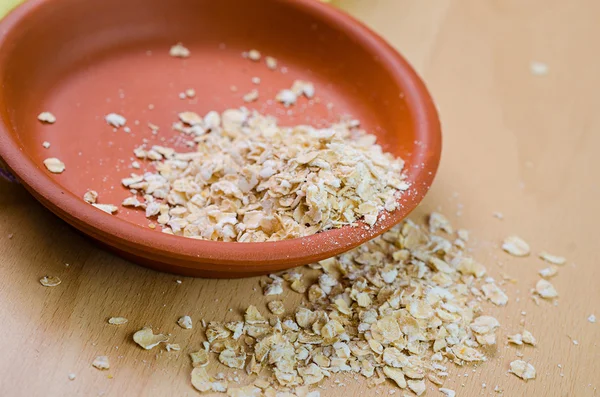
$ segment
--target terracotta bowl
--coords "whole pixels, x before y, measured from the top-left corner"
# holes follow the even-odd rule
[[[440,158],[441,142],[438,114],[425,87],[408,63],[388,44],[365,26],[338,10],[314,0],[83,0],[31,0],[14,10],[0,24],[0,155],[27,189],[47,208],[109,249],[143,266],[184,275],[211,277],[238,277],[268,273],[320,260],[348,250],[380,234],[405,218],[419,203],[432,183]],[[385,149],[407,160],[406,173],[412,187],[401,198],[401,208],[385,216],[371,229],[346,227],[303,238],[271,243],[234,243],[203,241],[168,235],[152,229],[141,211],[121,209],[116,215],[105,214],[81,200],[87,189],[98,190],[101,203],[119,204],[128,194],[119,181],[131,173],[132,150],[144,141],[177,147],[179,134],[170,128],[179,111],[189,110],[200,113],[245,105],[241,96],[256,87],[261,99],[247,106],[278,117],[281,124],[300,123],[322,125],[348,114],[361,120],[364,127],[377,135]],[[290,112],[272,100],[280,89],[290,87],[295,78],[314,82],[318,100],[311,104],[304,98]],[[263,62],[252,62],[241,55],[252,48],[278,59],[278,71],[269,70]],[[132,132],[114,131],[104,122],[104,115],[113,112],[125,115]],[[57,157],[67,165],[63,174],[50,174],[41,163],[47,157]],[[169,48],[180,41],[192,52],[187,59],[169,57]],[[36,119],[41,111],[51,111],[57,118],[56,124],[44,125]],[[180,99],[178,94],[191,87],[198,93],[194,99]],[[158,135],[152,135],[147,122],[161,126]],[[258,87],[250,81],[255,76],[262,78]],[[44,141],[51,142],[49,149],[42,146]]]

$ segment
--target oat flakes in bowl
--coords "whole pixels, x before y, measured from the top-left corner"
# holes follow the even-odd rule
[[[0,77],[4,84],[0,100],[5,106],[0,124],[0,156],[28,190],[50,210],[112,251],[135,262],[156,269],[188,275],[216,277],[238,277],[268,273],[316,261],[344,252],[384,232],[407,216],[423,198],[433,180],[439,161],[441,146],[440,127],[435,107],[422,81],[400,55],[372,31],[340,11],[312,0],[238,2],[235,14],[224,1],[145,1],[143,14],[139,13],[139,2],[132,0],[79,1],[75,0],[31,0],[16,8],[0,24],[5,33],[0,39]],[[193,150],[171,125],[183,102],[192,113],[201,114],[243,106],[277,118],[279,125],[312,125],[319,129],[338,121],[343,114],[361,121],[361,128],[375,135],[383,150],[405,160],[403,181],[410,187],[399,196],[397,209],[380,218],[374,225],[344,226],[308,236],[273,242],[241,243],[183,238],[162,233],[157,219],[149,221],[139,208],[114,208],[130,195],[118,182],[131,173],[155,172],[130,152],[142,142],[182,152]],[[289,107],[273,98],[296,80],[312,82],[319,89],[312,99],[310,88]],[[60,173],[51,173],[42,163],[47,158],[59,158],[66,168]],[[104,121],[108,114],[122,115],[126,124],[117,127]],[[97,209],[81,198],[90,190],[98,192]],[[187,56],[170,56],[170,49],[179,43],[190,52]],[[42,123],[36,117],[44,111],[56,116],[56,124]],[[254,48],[262,55],[256,61],[239,55]],[[245,103],[242,96],[255,89],[260,92],[255,101]],[[65,11],[58,20],[50,10],[58,6]],[[180,94],[194,88],[195,95],[182,99]],[[65,42],[72,43],[65,52]],[[282,41],[281,32],[288,32]]]

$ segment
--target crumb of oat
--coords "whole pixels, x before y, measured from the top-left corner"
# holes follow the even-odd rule
[[[91,205],[100,210],[108,214],[113,214],[117,212],[118,211],[118,207],[114,205],[110,204],[104,204],[92,203]]]
[[[190,56],[191,54],[190,50],[187,48],[181,43],[176,43],[178,44],[174,45],[170,48],[169,55],[173,57],[186,58]]]
[[[134,161],[131,163],[131,167],[135,169],[140,169],[141,167],[140,163],[138,161]]]
[[[177,285],[178,284],[182,284],[182,280],[178,280],[180,279],[176,280]]]
[[[186,94],[184,93],[186,92],[183,92],[179,93],[178,97],[183,100],[187,98]]]
[[[521,345],[523,344],[523,340],[522,335],[518,333],[519,334],[509,335],[508,338],[508,342],[517,345]]]
[[[126,123],[126,118],[123,116],[119,114],[115,113],[109,113],[109,114],[105,116],[105,121],[110,125],[116,128],[123,127]]]
[[[564,265],[566,262],[566,258],[554,255],[551,254],[545,251],[543,251],[539,253],[539,257],[543,260],[552,264],[557,265]]]
[[[205,349],[201,350],[197,351],[199,352],[194,352],[190,353],[190,357],[192,361],[192,366],[195,367],[203,367],[208,365],[209,363],[209,358],[208,351]]]
[[[499,212],[495,212],[494,211],[493,216],[496,218],[503,221],[504,217],[503,213]]]
[[[57,158],[48,158],[43,161],[43,162],[46,168],[52,173],[60,174],[61,173],[66,169],[65,165],[62,161]]]
[[[536,376],[536,371],[534,367],[530,364],[522,360],[515,360],[510,363],[510,367],[509,372],[526,381],[530,379],[534,379]]]
[[[45,140],[42,144],[43,147],[47,149],[50,148],[51,145],[50,142],[46,141]]]
[[[52,113],[48,112],[43,112],[38,115],[37,119],[43,123],[52,124],[53,124],[56,122],[56,118]]]
[[[98,192],[97,192],[94,190],[88,190],[83,196],[83,200],[88,203],[91,204],[92,204],[96,203],[98,196]]]
[[[251,82],[252,80],[252,83],[257,85],[261,83],[261,81],[260,77],[252,77]]]
[[[188,98],[192,98],[196,96],[196,91],[194,89],[190,88],[185,90],[185,94]]]
[[[508,302],[508,297],[496,284],[490,283],[482,286],[481,288],[486,298],[496,305],[501,306],[505,306]]]
[[[110,365],[109,360],[107,356],[98,356],[92,361],[92,366],[100,370],[105,370],[110,368]]]
[[[532,61],[530,64],[530,70],[532,74],[538,76],[542,76],[548,74],[549,68],[547,64],[542,62],[536,61]]]
[[[270,311],[274,314],[278,316],[282,316],[285,312],[285,308],[283,302],[279,300],[275,300],[274,301],[270,301],[267,305]]]
[[[252,60],[253,61],[259,61],[261,58],[261,54],[258,50],[254,49],[251,49],[247,54],[248,59]]]
[[[503,240],[502,249],[511,255],[521,257],[526,256],[530,254],[530,248],[528,244],[524,240],[517,236],[512,235]]]
[[[192,329],[192,320],[190,316],[185,315],[185,316],[180,317],[177,322],[180,327],[186,329]]]
[[[232,92],[237,92],[238,90],[237,86],[233,85],[232,86],[231,84],[230,89]]]
[[[277,68],[278,62],[276,58],[270,56],[266,56],[265,58],[265,62],[268,69],[272,70],[276,70]]]
[[[282,89],[276,96],[276,100],[281,103],[285,105],[284,106],[288,107],[296,103],[297,99],[297,95],[292,90],[288,89]]]
[[[536,339],[530,331],[524,330],[523,329],[522,336],[522,342],[528,344],[532,346],[536,346],[537,345],[537,341]]]
[[[74,373],[69,373],[68,376],[69,380],[75,380],[76,376],[76,374]]]
[[[122,325],[127,323],[128,321],[129,320],[123,317],[112,317],[108,319],[108,323],[114,325]]]
[[[41,284],[46,287],[53,287],[57,286],[61,283],[61,279],[57,276],[44,276],[39,280],[40,284]]]
[[[165,346],[165,348],[168,352],[173,351],[180,351],[181,349],[181,348],[179,344],[175,344],[167,343]]]
[[[313,83],[301,80],[294,80],[291,90],[298,97],[302,95],[309,99],[313,98],[315,94],[315,88]]]
[[[539,270],[539,275],[544,278],[550,278],[556,275],[558,271],[558,267],[553,265],[554,266],[552,266]]]
[[[590,314],[587,319],[588,322],[592,323],[596,323],[597,320],[595,315],[594,314]]]
[[[446,388],[439,388],[438,390],[446,397],[454,397],[456,396],[456,392],[454,390]]]
[[[551,283],[544,279],[542,279],[537,282],[535,289],[539,296],[546,299],[551,299],[557,297],[558,297],[558,293],[555,288]]]
[[[259,96],[259,93],[257,89],[254,89],[244,95],[243,98],[244,102],[250,103],[255,101],[258,100]]]
[[[153,348],[159,344],[168,341],[168,336],[161,334],[157,334],[155,335],[150,327],[145,327],[133,334],[133,339],[138,345],[147,350],[149,350]]]

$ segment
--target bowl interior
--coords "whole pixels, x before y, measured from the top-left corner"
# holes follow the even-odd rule
[[[331,17],[322,13],[323,6],[306,6],[309,1],[254,0],[250,1],[222,0],[93,0],[34,0],[9,15],[10,29],[3,35],[0,62],[2,116],[6,132],[34,169],[21,177],[28,186],[30,178],[49,178],[62,194],[79,200],[89,188],[99,192],[99,202],[118,205],[130,193],[119,183],[123,177],[152,168],[151,164],[141,161],[142,170],[132,169],[133,149],[144,142],[177,148],[182,151],[194,150],[185,144],[190,138],[174,131],[171,127],[179,112],[189,110],[203,115],[209,111],[243,106],[276,116],[281,124],[299,124],[325,125],[346,114],[358,119],[367,130],[377,135],[384,149],[404,158],[416,188],[426,190],[431,181],[416,180],[413,169],[423,173],[423,163],[429,160],[428,173],[436,169],[440,145],[419,145],[429,139],[418,127],[421,123],[405,93],[415,89],[412,82],[400,83],[388,61],[370,47],[371,42],[381,45],[376,37],[364,37],[362,30],[332,23]],[[273,100],[277,92],[290,86],[295,79],[312,81],[316,87],[316,100],[303,98],[289,110]],[[122,221],[138,226],[140,236],[159,233],[148,228],[149,221],[141,211],[122,209],[114,216],[94,214],[104,225]],[[279,60],[276,72],[267,68],[264,61],[254,62],[243,57],[242,52],[254,49]],[[132,132],[116,131],[105,122],[104,115],[115,112],[124,115]],[[63,174],[49,174],[41,163],[47,157],[59,157],[67,166]],[[189,59],[172,58],[168,48],[181,41],[191,52]],[[43,111],[52,112],[58,120],[52,125],[39,123],[36,116]],[[252,89],[259,89],[259,100],[248,105],[241,97]],[[196,90],[195,98],[181,99],[179,94],[189,88]],[[57,196],[37,192],[56,207]],[[80,209],[61,208],[77,219]],[[147,123],[159,126],[158,134],[153,134]],[[260,77],[260,85],[253,84],[252,77]],[[8,164],[19,173],[11,158]],[[43,148],[43,142],[50,142],[50,148]]]

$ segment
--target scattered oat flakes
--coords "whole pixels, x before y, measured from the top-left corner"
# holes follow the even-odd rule
[[[110,365],[109,360],[107,356],[98,356],[92,361],[92,366],[100,370],[105,370],[110,368]]]
[[[38,120],[42,122],[43,123],[53,124],[56,122],[56,118],[52,113],[48,112],[43,112],[38,115]]]
[[[265,58],[265,62],[268,69],[272,70],[276,70],[278,63],[276,58],[270,56],[266,56]]]
[[[190,50],[187,48],[181,43],[177,43],[177,44],[171,47],[169,53],[169,55],[173,57],[186,58],[190,56],[191,54]]]
[[[591,314],[587,319],[588,322],[592,323],[596,323],[597,319],[596,321],[596,316],[593,314]]]
[[[109,214],[113,214],[117,212],[118,211],[118,207],[114,205],[110,204],[104,204],[92,203],[92,206]]]
[[[502,245],[502,249],[508,253],[514,256],[518,256],[520,257],[529,255],[530,251],[530,247],[524,240],[517,236],[509,236],[504,240]]]
[[[192,329],[192,320],[190,316],[185,315],[185,316],[180,317],[177,322],[180,327],[186,329]]]
[[[534,379],[536,376],[536,372],[534,366],[524,361],[520,360],[515,360],[510,363],[510,368],[509,372],[526,381],[530,379]]]
[[[61,173],[66,169],[65,165],[62,161],[57,158],[48,158],[43,161],[43,162],[46,168],[52,173]]]
[[[50,148],[51,145],[50,142],[46,141],[45,140],[42,144],[43,147],[47,149]]]
[[[43,276],[39,281],[43,286],[48,287],[53,287],[57,286],[61,283],[61,279],[59,277],[55,276]]]
[[[259,61],[261,58],[261,54],[258,50],[254,49],[251,49],[247,54],[248,59],[252,60],[253,61]]]
[[[144,349],[149,350],[161,343],[168,341],[168,336],[161,334],[153,334],[152,329],[148,327],[145,327],[133,334],[133,340]]]
[[[550,254],[550,253],[543,251],[539,253],[539,257],[545,261],[555,265],[564,265],[566,262],[566,258]]]
[[[96,203],[98,196],[98,192],[97,192],[94,190],[88,190],[83,196],[83,200],[88,203],[91,204],[92,204]]]
[[[109,324],[118,325],[122,325],[127,323],[128,321],[129,320],[123,317],[110,317],[108,321]]]
[[[256,101],[259,97],[259,93],[257,89],[254,89],[252,90],[243,96],[243,100],[248,103]]]
[[[116,128],[123,127],[126,123],[126,118],[123,116],[119,114],[115,113],[111,113],[105,116],[105,118],[106,122],[110,125]]]
[[[543,298],[547,299],[551,299],[557,297],[558,297],[558,293],[552,284],[546,280],[542,279],[537,282],[537,283],[535,288],[537,293]]]

